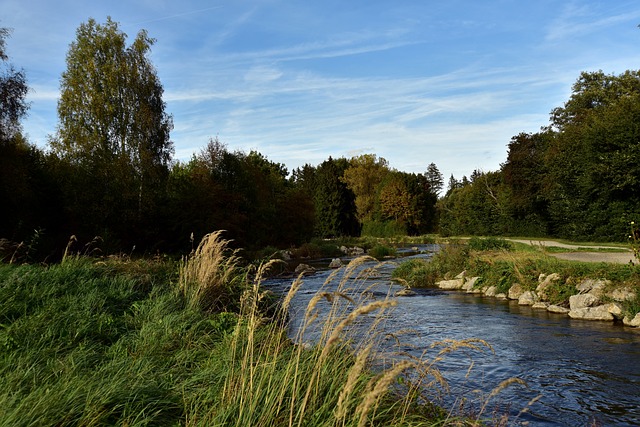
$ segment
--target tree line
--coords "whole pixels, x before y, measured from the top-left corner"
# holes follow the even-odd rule
[[[328,159],[316,167],[308,164],[289,173],[285,166],[257,152],[232,151],[215,137],[188,161],[176,161],[170,134],[174,123],[162,99],[163,88],[148,54],[155,41],[142,29],[130,45],[117,23],[109,19],[103,25],[92,19],[80,25],[66,56],[67,71],[62,72],[57,110],[59,123],[45,150],[35,146],[23,135],[20,123],[28,111],[26,75],[8,62],[5,45],[9,30],[0,30],[0,57],[2,69],[0,80],[0,256],[20,250],[34,259],[58,257],[72,234],[78,246],[99,240],[98,246],[105,252],[134,251],[146,253],[186,251],[206,233],[223,228],[239,247],[292,246],[317,237],[356,236],[362,234],[386,235],[400,233],[420,234],[436,230],[436,198],[444,182],[435,164],[428,165],[424,174],[409,174],[392,169],[386,160],[370,153],[352,158]]]
[[[470,178],[459,181],[451,177],[446,195],[439,203],[440,233],[452,235],[470,234],[489,235],[552,236],[575,240],[622,241],[629,236],[631,222],[640,219],[640,71],[627,71],[617,76],[598,71],[582,73],[573,86],[569,101],[551,111],[549,124],[536,133],[522,133],[513,137],[509,143],[507,159],[497,171],[489,172],[475,171]]]

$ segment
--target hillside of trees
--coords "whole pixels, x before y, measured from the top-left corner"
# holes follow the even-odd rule
[[[269,246],[290,247],[317,237],[357,236],[363,232],[371,234],[409,233],[418,234],[435,231],[437,193],[442,186],[442,178],[434,163],[427,167],[425,174],[409,174],[392,169],[386,160],[370,154],[348,159],[328,159],[319,165],[307,165],[292,172],[258,152],[231,151],[216,137],[188,161],[173,160],[173,144],[170,139],[174,119],[165,111],[162,86],[148,55],[155,41],[143,29],[128,46],[126,36],[110,18],[102,25],[91,19],[80,26],[66,56],[67,68],[61,77],[61,96],[58,102],[59,123],[45,150],[32,145],[24,136],[19,122],[28,113],[26,75],[9,64],[5,46],[9,30],[0,31],[0,56],[3,73],[0,82],[0,201],[0,257],[12,257],[16,252],[29,259],[56,259],[73,236],[75,249],[99,247],[103,252],[147,253],[188,251],[205,234],[222,228],[237,247],[254,248]]]
[[[422,174],[400,172],[372,153],[348,159],[330,157],[319,165],[306,165],[289,172],[284,165],[271,161],[263,153],[233,151],[215,137],[188,161],[175,161],[170,136],[174,120],[165,110],[162,86],[148,55],[155,41],[143,29],[128,46],[127,37],[111,19],[101,25],[92,19],[80,25],[67,53],[67,70],[61,75],[61,96],[58,103],[59,123],[45,149],[36,147],[24,137],[20,123],[30,108],[25,98],[29,90],[25,71],[14,68],[6,54],[7,28],[0,31],[0,258],[19,253],[29,259],[56,259],[74,235],[77,248],[95,241],[104,252],[151,253],[188,251],[204,234],[222,228],[235,245],[246,248],[273,246],[285,248],[319,237],[440,233],[444,235],[485,235],[554,236],[577,240],[623,240],[628,233],[629,221],[640,219],[640,71],[628,71],[618,76],[584,71],[575,83],[570,100],[552,111],[550,123],[536,133],[514,135],[508,146],[507,159],[497,172],[477,171],[459,181],[451,176],[447,192],[439,199],[445,183],[435,163],[430,163]]]
[[[459,181],[452,177],[445,197],[439,201],[440,233],[448,235],[475,234],[486,235],[552,236],[580,241],[624,241],[630,233],[630,222],[640,220],[640,71],[627,71],[619,75],[609,75],[599,71],[582,73],[573,86],[570,99],[550,113],[550,123],[536,133],[515,135],[509,142],[507,159],[498,171],[488,172],[475,171],[470,178]]]

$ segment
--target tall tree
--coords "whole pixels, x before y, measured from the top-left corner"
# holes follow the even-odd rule
[[[20,132],[20,121],[27,113],[29,106],[25,99],[28,92],[28,88],[25,74],[23,70],[16,70],[14,66],[8,62],[9,57],[6,51],[6,38],[10,35],[10,30],[6,28],[0,28],[0,137],[0,144],[7,143],[13,137]]]
[[[427,168],[425,175],[427,181],[429,185],[429,191],[437,197],[444,188],[444,178],[442,174],[437,167],[435,163],[430,163]]]
[[[91,19],[77,29],[75,41],[71,43],[66,59],[67,67],[61,78],[61,95],[58,105],[59,124],[57,134],[50,142],[53,153],[78,167],[79,182],[73,184],[84,187],[82,192],[79,188],[70,188],[77,214],[94,216],[95,229],[89,232],[100,233],[106,228],[120,228],[120,234],[128,234],[120,224],[130,222],[134,230],[154,212],[160,196],[158,192],[167,175],[173,147],[169,134],[173,126],[172,117],[165,112],[165,104],[162,99],[163,88],[148,56],[154,41],[144,30],[140,31],[130,46],[126,45],[127,35],[120,30],[117,23],[108,18],[104,26]],[[83,212],[79,205],[90,204],[92,209]]]
[[[350,159],[350,167],[344,172],[343,181],[347,186],[355,195],[355,202],[359,220],[363,222],[375,219],[375,210],[378,197],[379,186],[390,170],[387,160],[383,158],[379,158],[374,154],[364,154]]]
[[[341,179],[345,171],[349,167],[349,163],[345,158],[335,159],[329,158],[317,167],[315,175],[314,198],[315,212],[316,234],[322,237],[353,236],[359,234],[359,226],[356,214],[354,194]]]

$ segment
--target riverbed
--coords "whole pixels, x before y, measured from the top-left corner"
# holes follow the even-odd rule
[[[640,426],[640,330],[606,322],[572,320],[566,316],[520,306],[514,301],[505,301],[453,291],[447,292],[434,289],[416,290],[415,296],[397,297],[398,304],[386,318],[381,328],[400,340],[388,340],[388,346],[412,356],[429,358],[434,350],[429,350],[434,341],[480,339],[490,344],[491,349],[479,345],[484,351],[460,350],[452,353],[437,364],[450,388],[449,394],[441,390],[440,404],[456,413],[462,406],[476,411],[484,406],[483,417],[490,419],[507,413],[510,425],[554,426]],[[295,337],[302,322],[307,304],[318,290],[336,290],[338,279],[326,284],[331,271],[322,269],[307,277],[292,302],[290,335]],[[403,288],[389,280],[394,265],[390,262],[378,269],[375,275],[366,279],[359,287],[365,287],[371,299],[380,299]],[[269,279],[264,286],[282,294],[290,287],[292,279]],[[524,380],[527,385],[512,384],[487,402],[488,395],[503,381],[513,377]],[[311,328],[302,340],[315,340],[314,332]],[[429,252],[413,256],[429,258]],[[373,262],[360,268],[374,267]]]

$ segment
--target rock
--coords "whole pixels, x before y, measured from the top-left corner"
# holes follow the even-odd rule
[[[329,265],[329,268],[335,269],[343,266],[343,263],[341,259],[339,258],[334,258]]]
[[[312,267],[306,264],[300,263],[295,269],[295,273],[298,274],[302,274],[307,275],[314,274],[316,270]]]
[[[499,293],[495,295],[495,298],[500,299],[507,299],[507,295],[504,293]]]
[[[350,253],[351,255],[360,256],[365,254],[365,250],[362,248],[358,247],[354,247],[350,249]]]
[[[546,302],[538,301],[532,305],[532,309],[539,309],[546,310],[549,306],[550,305]]]
[[[539,283],[536,289],[536,292],[541,300],[545,301],[549,298],[547,292],[546,294],[546,289],[552,285],[556,282],[560,281],[561,277],[558,273],[553,273],[549,275],[540,274],[539,279]]]
[[[623,320],[623,324],[627,326],[636,327],[640,327],[640,313],[638,313],[633,319],[629,316],[625,316]]]
[[[539,299],[536,293],[532,291],[525,291],[518,299],[518,304],[521,305],[528,305],[530,306],[536,303]]]
[[[290,251],[288,250],[281,250],[280,253],[281,259],[285,261],[291,261],[292,257],[292,255]]]
[[[606,287],[610,282],[606,280],[596,279],[586,279],[579,283],[576,288],[580,294],[584,294],[589,293],[598,297],[602,295]]]
[[[466,275],[466,271],[463,271],[456,276],[455,275],[455,279],[464,279]]]
[[[569,301],[571,311],[574,310],[596,306],[599,302],[599,298],[592,294],[588,293],[587,294],[575,295],[570,296]]]
[[[568,314],[572,319],[597,320],[610,321],[614,320],[614,316],[609,312],[608,305],[601,305],[594,307],[586,307],[574,309],[571,309]]]
[[[440,281],[435,284],[441,289],[448,290],[461,290],[464,283],[464,279],[460,278],[461,279],[446,280]]]
[[[620,302],[632,300],[636,298],[636,293],[632,290],[628,288],[624,288],[620,289],[616,289],[614,290],[609,294],[610,298],[616,301]]]
[[[395,296],[412,296],[416,294],[417,293],[409,288],[405,288],[395,293]]]
[[[566,314],[570,312],[571,311],[567,308],[556,305],[550,305],[547,307],[547,311],[554,313]]]
[[[497,290],[496,286],[490,286],[486,288],[484,288],[484,295],[488,297],[492,297],[496,296],[496,290]]]
[[[525,292],[525,289],[519,284],[515,284],[509,289],[508,294],[508,298],[514,300],[515,300],[519,299],[521,295]]]
[[[462,287],[462,289],[468,292],[469,293],[473,293],[477,291],[473,289],[476,283],[479,279],[479,277],[473,277],[471,278],[467,278],[464,283]]]
[[[607,304],[606,303],[607,310],[608,308],[609,313],[611,313],[615,319],[622,320],[624,317],[624,312],[623,308],[619,303],[615,302]]]

